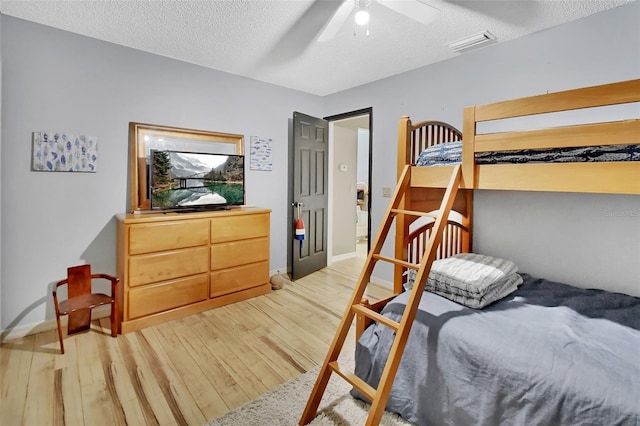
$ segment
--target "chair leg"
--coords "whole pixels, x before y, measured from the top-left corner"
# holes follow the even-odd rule
[[[59,341],[60,343],[61,354],[65,354],[64,349],[63,341],[61,324],[59,315],[56,315],[57,324]]]
[[[115,304],[115,302],[111,304],[111,333],[112,337],[117,337],[118,330],[117,315],[118,315],[116,302]]]

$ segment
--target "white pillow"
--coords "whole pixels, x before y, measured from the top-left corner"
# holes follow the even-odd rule
[[[517,274],[518,268],[512,261],[499,258],[471,253],[464,253],[440,260],[434,261],[427,282],[425,290],[432,292],[469,307],[479,309],[504,297],[516,290],[522,282],[522,278]],[[408,273],[409,277],[406,287],[412,287],[412,274]]]

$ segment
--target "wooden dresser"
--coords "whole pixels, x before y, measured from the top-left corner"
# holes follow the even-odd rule
[[[271,289],[269,281],[269,249],[270,209],[242,208],[225,211],[180,214],[176,213],[118,214],[117,273],[121,281],[119,288],[120,332],[125,333],[162,322],[267,293]]]

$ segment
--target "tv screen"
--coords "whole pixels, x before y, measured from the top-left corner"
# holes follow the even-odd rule
[[[152,150],[150,161],[150,200],[152,209],[201,210],[213,209],[245,204],[244,167],[244,156],[240,155],[219,154],[161,150]]]

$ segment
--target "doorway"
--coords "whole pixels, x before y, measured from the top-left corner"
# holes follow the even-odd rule
[[[369,252],[371,241],[371,213],[372,147],[372,107],[324,118],[329,122],[329,174],[328,178],[330,193],[328,208],[329,212],[328,229],[328,263],[356,257],[365,258]]]
[[[287,269],[294,280],[336,261],[355,258],[359,255],[366,257],[370,249],[371,241],[371,217],[372,199],[371,195],[372,167],[372,107],[327,117],[322,119],[295,112],[290,122],[290,132],[291,138],[288,155],[289,205],[287,219],[292,226],[288,228]],[[357,136],[351,138],[352,145],[347,144],[343,138],[333,138],[331,134],[335,129],[334,122],[341,122],[340,128],[351,127],[353,135],[358,135],[358,128],[367,132],[360,131],[360,156],[357,155]],[[306,227],[306,238],[299,242],[294,240],[294,222],[297,234],[297,220],[294,216],[294,208],[297,215],[301,215],[303,222],[313,226]],[[310,209],[313,203],[302,199],[312,193],[319,196],[325,194],[326,208],[313,208],[314,214],[313,220]],[[345,177],[337,173],[354,172],[360,169],[360,179],[357,174],[336,188],[347,192],[338,196],[333,188],[337,177],[341,183]],[[341,148],[351,146],[354,150],[353,159],[347,162],[345,157],[336,154],[334,148],[336,144]],[[349,226],[353,229],[346,233],[337,233],[335,224]],[[337,205],[347,207],[345,216],[339,215],[332,208]],[[334,250],[334,240],[341,240],[345,236],[346,247],[338,247]],[[358,181],[366,185],[366,190],[362,192],[361,198],[358,202]],[[319,145],[312,149],[308,149],[303,145],[312,140]],[[319,158],[326,159],[321,168],[317,167]],[[307,153],[314,153],[314,162],[309,155],[302,155],[303,151]],[[297,176],[296,169],[306,177]],[[309,184],[305,186],[300,186],[301,181]],[[323,260],[310,262],[310,258]],[[305,187],[314,191],[304,191]],[[323,141],[327,143],[323,149]],[[360,228],[356,228],[360,220]],[[320,170],[324,171],[318,176]],[[356,246],[358,240],[360,245]]]

